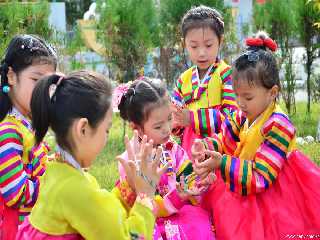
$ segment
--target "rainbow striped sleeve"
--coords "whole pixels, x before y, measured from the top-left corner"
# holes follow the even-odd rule
[[[238,142],[240,141],[239,136],[241,126],[245,123],[246,119],[243,113],[239,110],[236,110],[231,112],[222,124],[221,128],[222,138],[222,149],[224,153],[231,155],[233,155],[233,154],[237,147]]]
[[[287,117],[287,116],[281,113],[274,113],[265,124],[262,130],[262,133],[265,138],[264,141],[257,151],[253,160],[241,160],[230,155],[224,155],[222,159],[221,170],[223,178],[227,186],[231,191],[239,193],[242,195],[247,195],[261,192],[268,188],[273,184],[282,168],[284,162],[288,151],[289,145],[295,135],[295,128]]]
[[[223,153],[222,142],[219,135],[217,134],[215,134],[210,137],[203,138],[201,141],[202,141],[205,146],[206,149],[211,151],[215,151],[218,152]]]
[[[227,67],[227,68],[223,70],[220,74],[222,81],[223,84],[222,89],[222,95],[221,108],[221,112],[225,115],[230,113],[230,111],[237,109],[235,94],[233,90],[231,74],[232,72],[231,67]]]
[[[176,81],[174,89],[172,93],[172,97],[175,102],[180,104],[177,105],[182,105],[184,101],[183,100],[183,96],[181,91],[182,83],[182,79],[181,77]]]
[[[194,129],[195,133],[201,136],[206,137],[213,135],[215,133],[219,133],[221,130],[221,124],[224,119],[224,117],[219,110],[220,107],[216,108],[206,108],[199,109],[195,111],[190,111],[190,113],[191,127]]]
[[[10,207],[18,208],[23,205],[24,206],[32,206],[35,202],[37,198],[39,187],[39,181],[37,177],[33,178],[29,178],[24,168],[24,165],[21,158],[23,151],[22,139],[22,135],[16,129],[15,125],[9,123],[5,123],[0,125],[0,191],[1,195],[4,200],[5,204]],[[29,167],[33,168],[33,164],[30,164],[26,166],[27,170]],[[41,172],[41,169],[37,170]]]
[[[221,105],[213,108],[199,109],[195,111],[191,111],[190,114],[191,125],[195,132],[199,135],[206,137],[210,136],[221,131],[221,125],[227,115],[236,110],[237,110],[237,105],[235,99],[235,95],[232,86],[231,72],[231,68],[227,66],[227,68],[223,70],[220,74],[223,83],[222,90],[222,94]]]

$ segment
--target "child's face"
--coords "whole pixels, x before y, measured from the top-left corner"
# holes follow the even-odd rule
[[[86,168],[89,167],[103,149],[106,144],[109,132],[110,127],[111,129],[112,123],[112,108],[111,106],[105,115],[104,119],[100,121],[95,129],[94,129],[87,125],[86,128],[87,133],[86,133],[84,141],[81,142],[83,146],[79,146],[79,150],[82,151],[78,159],[81,163],[82,167]]]
[[[10,70],[8,74],[8,81],[11,87],[9,94],[14,107],[18,109],[25,116],[29,115],[30,111],[30,105],[32,93],[36,83],[38,80],[47,75],[53,74],[55,71],[54,65],[44,64],[36,64],[28,67],[23,70],[17,74]]]
[[[159,107],[155,108],[154,109],[150,111],[147,121],[144,124],[142,129],[139,127],[138,129],[140,136],[145,135],[149,138],[147,139],[153,139],[155,145],[163,144],[169,140],[172,126],[172,110],[169,105],[170,104],[166,103]]]
[[[258,116],[265,111],[268,106],[275,100],[278,93],[278,86],[273,86],[270,90],[260,85],[254,84],[253,85],[249,84],[247,80],[238,80],[239,82],[234,88],[237,103],[240,108],[245,114],[248,119],[250,124],[255,121]]]
[[[198,28],[192,29],[188,31],[185,37],[185,45],[190,57],[191,61],[196,65],[197,65],[200,70],[205,70],[209,68],[211,64],[215,62],[218,54],[219,48],[220,42],[219,44],[219,39],[215,32],[211,29],[207,27],[208,28]]]

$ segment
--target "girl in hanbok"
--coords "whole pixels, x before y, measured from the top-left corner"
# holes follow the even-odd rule
[[[282,110],[277,102],[278,93],[280,89],[279,74],[276,61],[271,51],[275,51],[277,47],[276,43],[263,32],[259,32],[255,38],[248,38],[246,42],[248,49],[235,60],[233,68],[234,89],[236,94],[236,98],[241,111],[235,111],[226,118],[222,125],[222,138],[209,138],[197,141],[193,147],[193,153],[195,160],[195,171],[202,179],[214,170],[218,178],[203,198],[203,206],[212,212],[218,239],[272,240],[302,237],[307,238],[319,237],[320,227],[319,217],[320,213],[320,169],[307,157],[297,150],[296,143],[296,130],[289,118]]]
[[[0,240],[14,240],[19,225],[30,212],[37,199],[39,190],[39,177],[45,172],[45,163],[47,160],[48,146],[42,143],[36,146],[34,132],[31,122],[30,106],[30,102],[33,89],[37,81],[42,77],[48,74],[52,74],[56,69],[56,54],[52,47],[39,37],[30,35],[17,35],[10,41],[0,65]]]
[[[202,240],[214,239],[212,225],[208,213],[201,208],[198,204],[201,198],[199,195],[206,189],[205,185],[201,186],[197,184],[197,180],[193,172],[192,165],[185,151],[171,139],[172,111],[171,104],[168,95],[164,86],[158,82],[149,80],[145,78],[142,78],[129,85],[122,97],[119,105],[120,115],[124,120],[128,121],[131,128],[137,131],[140,137],[146,135],[148,139],[152,139],[155,147],[159,146],[163,149],[160,167],[166,166],[167,170],[161,177],[159,184],[157,186],[157,193],[154,199],[157,219],[154,234],[154,239],[172,240],[177,239],[197,239]],[[123,194],[129,207],[135,199],[135,193],[128,191],[124,191]],[[120,186],[123,181],[131,185],[126,179],[126,175],[120,165]],[[121,157],[126,160],[128,155],[126,151]],[[139,146],[139,142],[135,142],[134,145]]]
[[[180,134],[181,144],[190,157],[190,150],[194,139],[209,136],[215,133],[219,133],[221,128],[221,123],[228,112],[236,108],[235,98],[232,86],[231,71],[231,67],[218,57],[221,46],[223,42],[224,28],[223,18],[219,12],[212,8],[204,6],[198,6],[190,9],[183,17],[181,25],[181,29],[183,40],[183,44],[193,65],[193,66],[184,72],[176,82],[172,97],[173,101],[177,107],[174,113],[174,134]]]

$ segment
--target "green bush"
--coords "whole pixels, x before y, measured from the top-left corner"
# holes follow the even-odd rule
[[[49,11],[50,11],[48,2],[43,0],[35,2],[19,2],[14,0],[12,1],[7,1],[3,3],[0,3],[0,56],[3,56],[5,50],[13,36],[17,34],[21,34],[25,33],[32,34],[36,34],[46,39],[47,39],[51,36],[52,30],[49,25],[48,21]]]

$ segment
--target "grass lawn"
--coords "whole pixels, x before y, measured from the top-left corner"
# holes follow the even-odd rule
[[[119,114],[114,114],[113,119],[113,125],[109,137],[107,145],[103,151],[96,160],[92,167],[91,167],[90,171],[97,179],[101,185],[101,186],[110,190],[118,178],[118,171],[117,164],[115,157],[120,154],[124,151],[124,145],[122,141],[123,128],[123,124],[118,115]],[[312,135],[314,138],[316,133],[317,122],[320,116],[320,104],[312,104],[312,114],[309,116],[306,115],[306,103],[297,103],[297,114],[290,116],[295,125],[297,129],[297,136],[303,136]],[[298,148],[307,155],[315,162],[320,166],[320,143],[313,143],[308,145],[298,146]]]

